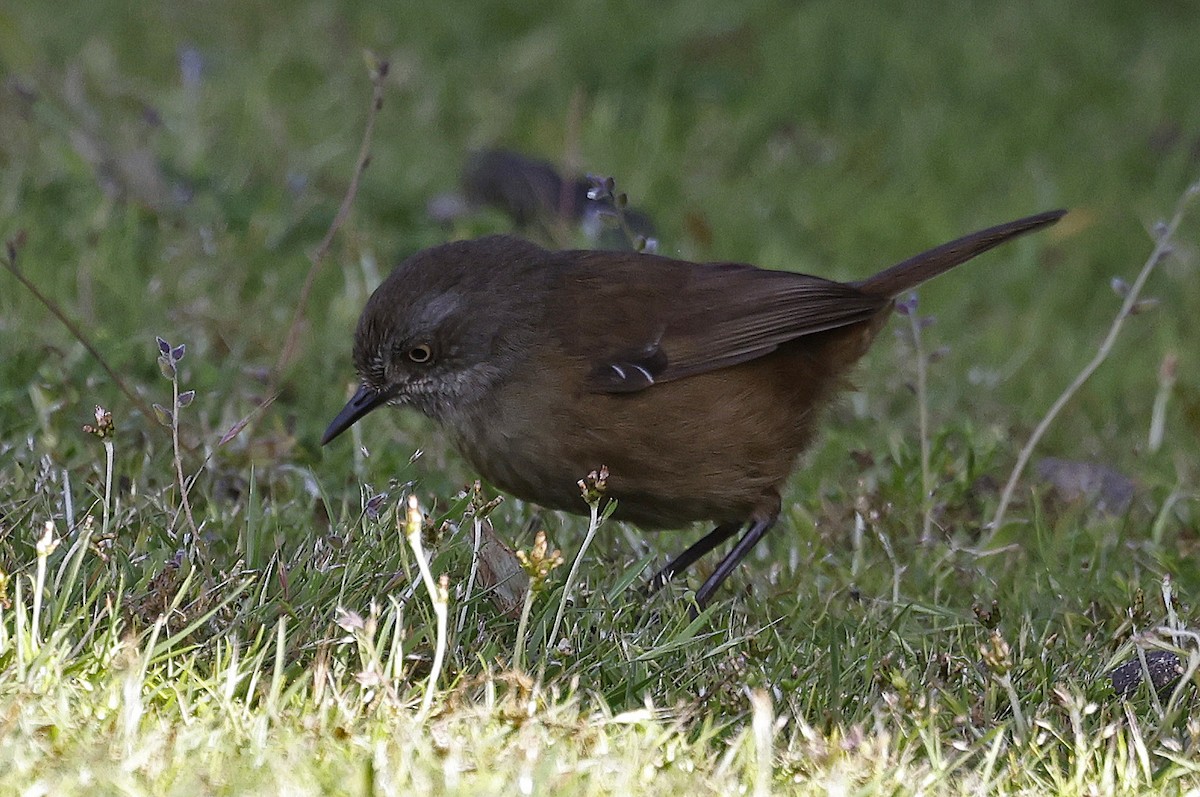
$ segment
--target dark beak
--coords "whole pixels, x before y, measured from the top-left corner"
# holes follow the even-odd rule
[[[391,397],[389,393],[379,392],[363,384],[333,420],[325,432],[320,442],[324,446],[346,430],[362,417],[378,407],[386,403]]]

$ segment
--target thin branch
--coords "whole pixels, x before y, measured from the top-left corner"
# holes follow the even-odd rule
[[[1171,241],[1190,203],[1200,192],[1200,181],[1190,186],[1179,199],[1172,219],[1158,232],[1155,246],[1142,268],[1137,278],[1126,294],[1122,305],[1097,353],[1057,399],[1036,427],[1029,440],[1022,449],[1001,496],[1000,501],[990,526],[993,535],[1000,529],[1018,481],[1032,455],[1034,449],[1061,410],[1109,356],[1126,318],[1134,311],[1145,283],[1157,265],[1165,259],[1171,250]]]
[[[373,92],[360,149],[351,181],[341,204],[322,241],[311,256],[311,264],[300,292],[284,344],[271,375],[269,394],[273,398],[278,389],[282,374],[292,358],[307,305],[319,268],[332,244],[334,237],[346,221],[359,188],[361,178],[370,161],[370,152],[375,124],[383,102],[385,81],[389,71],[389,62],[384,60],[376,62],[372,71]]]
[[[154,414],[149,404],[134,392],[126,382],[110,365],[91,340],[75,322],[55,303],[38,289],[36,285],[22,273],[18,265],[18,256],[26,235],[22,232],[15,237],[7,241],[6,248],[7,255],[2,261],[4,266],[50,313],[56,317],[99,364],[126,398],[141,411],[144,417],[153,418]]]

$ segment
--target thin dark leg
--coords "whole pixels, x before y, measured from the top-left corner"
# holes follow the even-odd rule
[[[741,538],[725,557],[721,560],[714,571],[705,581],[697,592],[695,600],[700,610],[704,609],[712,595],[736,567],[773,526],[777,518],[777,514],[765,518],[755,519]]]
[[[653,594],[668,582],[677,574],[687,569],[699,559],[733,535],[743,526],[739,523],[725,523],[719,525],[709,533],[674,558],[652,577],[646,588],[647,596]]]

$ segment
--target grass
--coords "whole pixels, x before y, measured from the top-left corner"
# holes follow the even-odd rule
[[[1031,468],[1019,481],[1001,529],[986,529],[1024,440],[1099,346],[1121,305],[1110,278],[1132,281],[1182,192],[1200,177],[1197,22],[1187,4],[1054,3],[680,4],[657,7],[573,2],[538,10],[452,0],[396,10],[356,3],[267,3],[22,5],[0,11],[0,236],[18,239],[20,270],[76,325],[138,398],[129,399],[79,340],[7,272],[0,281],[0,793],[714,793],[1189,793],[1200,787],[1196,709],[1197,465],[1200,460],[1200,283],[1195,278],[1200,212],[1185,216],[1144,292],[1159,304],[1128,318],[1107,359],[1050,425],[1033,455],[1104,464],[1133,479],[1133,502],[1116,515],[1056,496]],[[317,441],[351,385],[350,333],[367,294],[399,257],[449,238],[507,229],[502,217],[481,213],[444,226],[428,219],[426,202],[453,187],[468,149],[496,143],[608,175],[656,220],[663,253],[740,260],[851,279],[971,229],[1055,206],[1073,209],[1062,224],[936,281],[876,345],[786,493],[782,523],[695,622],[682,599],[700,573],[647,604],[637,591],[650,572],[704,530],[642,534],[596,516],[597,532],[565,596],[568,566],[545,566],[524,620],[499,608],[473,571],[476,519],[531,556],[537,529],[572,563],[590,524],[472,489],[473,473],[420,417],[378,413],[326,451]],[[366,49],[391,63],[366,169],[349,213],[319,262],[290,363],[266,399],[312,260],[350,185],[373,91]],[[1175,693],[1114,695],[1106,673],[1144,649],[1177,648],[1188,672]],[[156,336],[187,349],[162,373]],[[112,433],[92,435],[96,404],[112,412]]]

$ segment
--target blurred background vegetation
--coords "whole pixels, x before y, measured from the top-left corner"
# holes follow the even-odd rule
[[[924,306],[939,317],[938,341],[953,348],[933,401],[948,419],[980,403],[979,422],[1004,415],[1020,426],[1037,417],[1091,348],[1116,306],[1108,278],[1130,273],[1150,247],[1149,231],[1200,165],[1200,107],[1190,78],[1200,68],[1193,3],[828,3],[662,4],[563,3],[543,6],[452,1],[434,4],[216,2],[23,4],[0,12],[0,66],[3,70],[0,206],[6,234],[29,230],[23,264],[47,292],[85,321],[117,364],[150,378],[153,332],[188,341],[205,365],[194,377],[212,395],[254,390],[246,372],[272,364],[312,251],[344,191],[361,134],[369,92],[363,50],[390,60],[393,68],[371,163],[350,224],[322,272],[296,389],[278,409],[295,416],[306,457],[349,372],[346,352],[363,291],[402,256],[448,237],[504,228],[497,218],[446,229],[427,218],[429,199],[454,188],[469,150],[498,144],[586,171],[608,174],[658,221],[662,252],[691,258],[730,259],[851,278],[971,229],[1057,205],[1075,212],[1052,236],[928,287]],[[1096,380],[1051,438],[1057,447],[1118,460],[1138,444],[1163,351],[1179,351],[1190,435],[1196,434],[1197,304],[1200,292],[1185,250],[1152,287],[1167,303],[1123,340],[1118,365]],[[95,371],[64,331],[12,283],[1,294],[5,436],[30,427],[29,384],[44,385],[66,412],[117,399],[105,383],[83,390]],[[870,374],[895,372],[892,354],[872,358]]]

